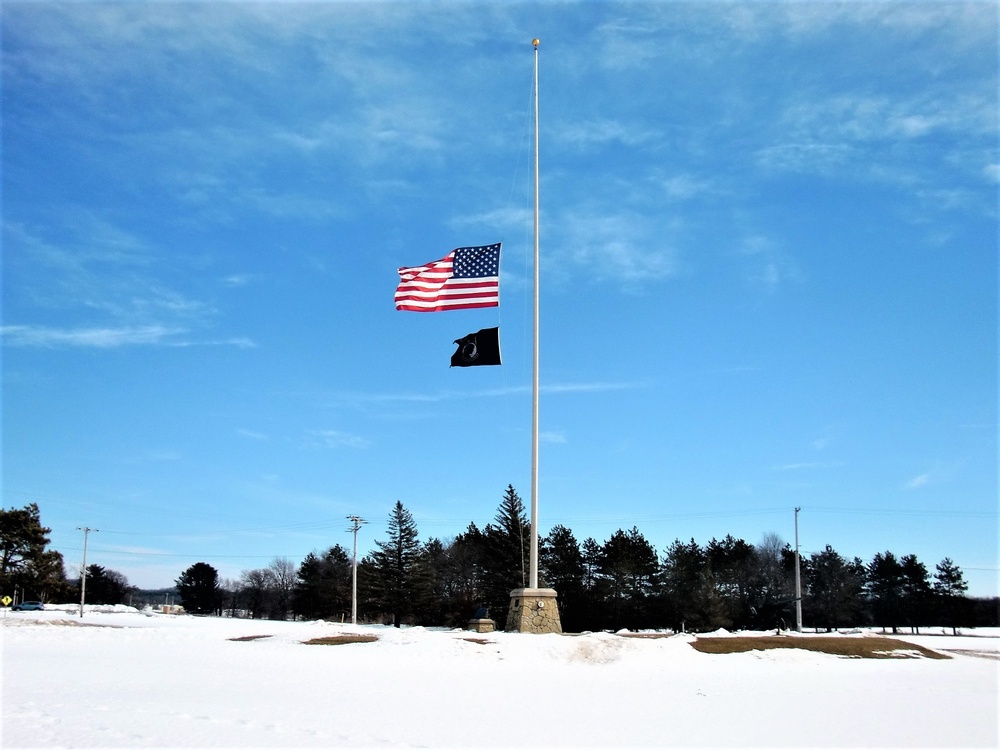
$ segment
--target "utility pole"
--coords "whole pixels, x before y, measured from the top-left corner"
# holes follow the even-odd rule
[[[352,527],[348,530],[353,533],[353,549],[352,572],[352,601],[351,624],[356,626],[357,622],[357,534],[362,524],[367,523],[364,519],[356,515],[351,515],[346,518],[352,523]]]
[[[796,615],[796,632],[802,632],[802,597],[801,588],[800,565],[799,537],[798,532],[798,515],[800,511],[800,507],[796,507],[795,510],[795,601]]]
[[[83,560],[81,570],[81,576],[80,583],[81,589],[80,612],[80,617],[84,617],[85,589],[86,585],[87,547],[88,539],[90,531],[97,532],[100,530],[85,527],[77,527],[77,530],[83,531],[85,535],[83,553]]]

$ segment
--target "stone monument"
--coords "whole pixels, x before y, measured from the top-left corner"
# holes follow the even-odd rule
[[[562,633],[556,590],[548,588],[522,588],[512,590],[509,610],[505,630],[509,632],[534,633]]]

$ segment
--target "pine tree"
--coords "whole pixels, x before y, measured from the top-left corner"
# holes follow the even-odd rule
[[[756,610],[755,605],[761,600],[764,587],[763,577],[757,557],[756,549],[743,540],[728,535],[720,541],[713,538],[705,549],[708,563],[714,577],[716,590],[721,598],[725,612],[725,627],[737,626],[746,627],[750,625]]]
[[[487,555],[485,537],[474,523],[470,523],[466,531],[458,535],[448,547],[447,551],[444,587],[450,597],[449,614],[449,624],[461,626],[483,609],[487,610],[485,615],[496,620],[505,616],[506,609],[508,602],[503,602],[500,610],[490,611],[486,595],[485,572]]]
[[[555,525],[541,542],[540,557],[540,567],[547,583],[557,591],[558,597],[561,623],[568,632],[582,630],[582,618],[584,610],[584,562],[583,555],[572,531],[561,525]]]
[[[872,606],[872,612],[876,622],[883,627],[890,626],[894,634],[898,632],[898,628],[902,621],[903,575],[902,567],[893,553],[888,550],[884,553],[877,553],[867,568],[866,591]]]
[[[720,627],[725,615],[721,599],[715,589],[714,581],[705,551],[692,538],[688,544],[677,540],[668,548],[661,565],[661,574],[663,578],[664,604],[663,614],[675,629],[683,628],[698,631],[712,630]]]
[[[387,541],[376,541],[377,550],[370,555],[374,580],[370,584],[377,608],[391,615],[394,627],[400,627],[403,619],[413,613],[420,590],[420,571],[418,565],[421,548],[416,525],[412,515],[398,500],[389,516]]]
[[[916,555],[911,554],[903,557],[900,562],[902,606],[902,615],[905,621],[911,628],[911,632],[919,633],[919,626],[923,618],[927,616],[930,602],[931,588],[926,566],[917,559]]]
[[[618,529],[602,548],[600,559],[600,573],[608,584],[611,621],[610,626],[615,629],[624,627],[634,629],[642,626],[647,615],[647,604],[655,586],[658,566],[658,557],[654,548],[634,526],[629,532]]]
[[[61,553],[48,550],[50,528],[42,526],[37,504],[31,503],[21,509],[0,509],[0,590],[9,591],[20,590],[25,598],[45,600],[51,595],[64,593],[67,589]]]
[[[413,612],[417,625],[439,625],[444,624],[465,625],[462,621],[456,622],[459,616],[452,609],[450,586],[450,578],[447,574],[449,551],[438,538],[429,538],[422,546],[416,563],[418,572]]]
[[[215,568],[205,562],[199,562],[186,569],[176,581],[176,585],[181,603],[186,611],[195,614],[210,614],[215,612],[220,608],[221,600],[218,582],[218,573]]]
[[[603,547],[592,537],[587,537],[581,545],[581,552],[583,568],[583,605],[582,620],[578,628],[588,630],[599,630],[610,626],[611,618],[609,600],[609,585],[600,572]]]
[[[131,592],[138,590],[129,584],[126,576],[116,570],[110,570],[98,565],[89,565],[87,569],[87,582],[86,593],[88,602],[92,604],[98,604],[115,605],[124,603]]]
[[[292,610],[295,614],[309,619],[336,618],[350,611],[351,605],[350,601],[352,585],[352,559],[350,553],[340,545],[335,545],[320,556],[310,551],[299,567],[292,595]]]
[[[531,530],[522,500],[512,486],[508,485],[494,520],[494,524],[488,524],[483,531],[485,557],[484,562],[484,593],[488,608],[494,613],[507,611],[510,601],[510,592],[514,589],[526,587],[528,583]]]
[[[597,587],[600,564],[601,550],[601,545],[592,537],[587,537],[581,546],[584,575],[583,580],[585,590],[593,590]]]
[[[936,565],[936,571],[932,588],[938,603],[938,607],[944,624],[953,628],[953,634],[957,634],[958,625],[968,624],[961,622],[969,617],[969,603],[965,596],[968,586],[961,570],[951,559],[947,557]]]
[[[819,626],[825,626],[828,632],[834,628],[856,624],[859,603],[864,581],[862,568],[848,562],[830,546],[826,545],[824,551],[812,554],[803,566],[805,585],[804,608],[810,620]]]
[[[936,571],[933,584],[933,589],[936,594],[943,596],[963,596],[968,589],[968,585],[965,581],[963,572],[950,558],[946,558],[936,565]]]

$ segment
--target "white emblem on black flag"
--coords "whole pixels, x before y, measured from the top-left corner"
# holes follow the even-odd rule
[[[481,329],[481,330],[456,340],[458,348],[451,358],[451,366],[456,367],[501,365],[501,359],[499,341],[499,327]]]

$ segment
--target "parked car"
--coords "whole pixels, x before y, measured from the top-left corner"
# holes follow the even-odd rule
[[[19,604],[15,604],[12,608],[13,611],[43,611],[45,608],[43,602],[33,601],[24,601]]]

